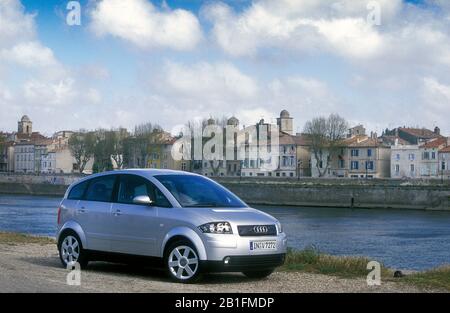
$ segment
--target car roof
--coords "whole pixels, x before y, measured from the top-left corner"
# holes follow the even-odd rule
[[[152,177],[158,175],[182,175],[201,176],[194,173],[182,171],[175,170],[161,169],[125,169],[123,170],[119,170],[107,171],[99,173],[89,175],[78,180],[71,185],[75,185],[83,181],[89,180],[94,178],[112,174],[135,174],[146,177]]]

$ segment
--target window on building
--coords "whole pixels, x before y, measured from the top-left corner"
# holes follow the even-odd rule
[[[370,157],[372,156],[372,149],[368,149],[367,152],[367,156]]]
[[[295,176],[294,175],[291,171],[290,176],[291,177]]]
[[[351,169],[354,170],[358,170],[359,168],[359,162],[357,161],[351,161]]]
[[[410,170],[411,172],[415,172],[415,168],[414,164],[411,164],[410,166]]]
[[[395,172],[398,173],[399,173],[400,169],[400,168],[399,164],[396,164],[395,167]]]
[[[186,163],[187,162],[182,162],[181,166],[181,170],[186,171],[186,166],[187,168]]]
[[[359,150],[357,149],[352,149],[351,152],[351,156],[354,157],[358,157],[359,155]]]
[[[415,154],[411,153],[410,155],[409,153],[409,160],[411,161],[415,160]]]
[[[372,161],[367,161],[366,164],[366,169],[369,170],[373,170],[374,168],[374,162]]]
[[[345,161],[341,159],[340,161],[339,159],[339,168],[344,168],[345,166]]]
[[[400,154],[396,154],[396,157],[395,158],[397,161],[400,160]]]
[[[436,159],[436,153],[434,152],[431,153],[431,158],[432,160]]]
[[[446,168],[446,162],[444,161],[442,161],[441,168],[441,170],[445,170]]]
[[[429,152],[423,152],[422,159],[425,160],[429,160],[430,159],[430,155]]]

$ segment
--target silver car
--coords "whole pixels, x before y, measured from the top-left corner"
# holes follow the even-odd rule
[[[139,260],[148,265],[162,265],[173,280],[181,282],[195,282],[203,272],[243,272],[247,277],[260,278],[270,275],[276,267],[284,263],[287,245],[287,239],[279,222],[270,215],[249,207],[235,195],[219,184],[203,176],[185,172],[165,170],[136,169],[107,172],[89,176],[76,182],[69,187],[58,209],[58,223],[57,243],[61,261],[65,267],[78,263],[84,268],[89,261],[96,260],[128,261]]]

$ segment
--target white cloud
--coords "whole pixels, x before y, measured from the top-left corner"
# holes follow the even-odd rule
[[[0,3],[0,48],[6,46],[10,46],[17,42],[28,40],[35,36],[34,14],[23,14],[24,9],[20,2],[16,0],[2,0]]]
[[[450,107],[450,85],[446,85],[441,83],[433,77],[427,77],[423,79],[424,93],[424,100],[431,111],[439,110],[437,112],[448,110]]]
[[[182,9],[170,10],[171,9],[160,10],[156,8],[149,2],[145,0],[111,0],[107,1],[103,0],[98,2],[90,13],[92,21],[91,26],[92,29],[98,36],[111,35],[131,42],[139,47],[147,49],[155,47],[162,47],[171,48],[177,50],[190,50],[194,48],[202,38],[202,33],[199,21],[195,15],[188,11]]]
[[[19,43],[11,48],[0,51],[0,57],[4,58],[5,60],[14,62],[20,65],[27,67],[43,67],[58,66],[58,63],[55,58],[52,50],[44,46],[40,43],[36,41],[27,41]]]
[[[19,0],[1,0],[0,5],[0,111],[4,113],[0,114],[0,123],[7,129],[16,129],[16,120],[20,115],[27,114],[46,122],[45,125],[41,125],[40,130],[51,129],[56,130],[64,125],[59,124],[61,117],[70,115],[70,112],[78,110],[80,106],[98,104],[102,99],[100,92],[95,88],[90,86],[91,76],[87,75],[82,76],[59,61],[51,48],[46,46],[39,40],[35,22],[35,15],[27,13]]]
[[[160,87],[171,89],[170,92],[184,97],[188,96],[200,100],[206,98],[215,101],[224,101],[236,99],[250,99],[256,96],[258,89],[256,82],[250,77],[241,72],[238,68],[229,63],[222,63],[212,64],[204,62],[191,65],[186,65],[173,62],[167,62],[162,77],[163,81],[159,83]]]
[[[234,56],[253,55],[260,49],[268,48],[291,49],[298,51],[317,51],[326,49],[332,53],[336,51],[347,57],[367,58],[377,54],[383,49],[383,39],[376,27],[367,22],[367,1],[338,1],[331,4],[320,1],[301,1],[283,0],[281,1],[254,1],[251,6],[240,13],[234,12],[227,4],[217,3],[205,7],[204,14],[213,24],[212,33],[213,38],[223,50]],[[392,16],[398,8],[400,0],[393,1],[379,1],[386,20]]]

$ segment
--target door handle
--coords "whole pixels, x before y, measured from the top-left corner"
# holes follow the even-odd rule
[[[122,214],[120,210],[116,210],[114,213],[114,216],[120,216]]]
[[[79,213],[85,213],[86,212],[85,207],[82,207],[76,211]]]

